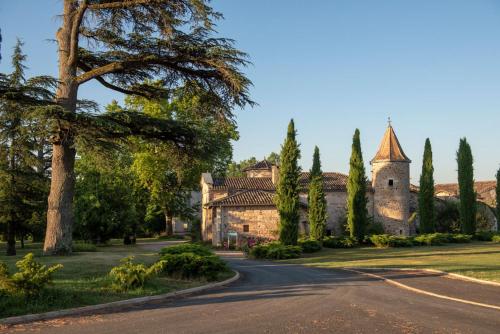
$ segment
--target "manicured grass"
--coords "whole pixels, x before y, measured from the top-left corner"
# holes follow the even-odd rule
[[[136,258],[133,262],[139,262],[147,264],[151,264],[158,260],[159,256],[157,252],[143,249],[138,245],[127,246],[112,244],[105,247],[98,247],[96,252],[89,252],[75,253],[70,256],[43,256],[40,244],[27,244],[24,250],[18,250],[18,255],[14,257],[8,257],[0,253],[0,261],[7,264],[11,273],[16,271],[15,263],[27,253],[32,251],[36,256],[36,260],[47,265],[60,263],[65,267],[54,274],[54,284],[45,290],[39,298],[27,300],[10,297],[3,297],[0,301],[0,318],[18,315],[34,313],[102,303],[143,296],[160,294],[201,285],[207,283],[199,280],[191,281],[170,279],[166,277],[156,277],[147,283],[144,288],[123,292],[114,291],[110,286],[110,282],[107,276],[111,268],[119,264],[120,259],[132,255]],[[225,273],[221,276],[221,280],[229,277],[233,273]]]
[[[475,242],[464,244],[449,244],[442,246],[426,246],[406,248],[389,248],[383,249],[371,247],[365,247],[346,249],[329,249],[325,248],[321,251],[298,259],[285,261],[295,263],[326,268],[353,267],[373,267],[386,268],[403,267],[435,269],[476,278],[500,282],[500,244],[488,242]]]

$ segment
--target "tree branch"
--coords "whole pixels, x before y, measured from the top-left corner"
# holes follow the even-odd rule
[[[128,1],[123,1],[111,2],[99,4],[94,4],[88,5],[88,8],[94,10],[111,9],[124,8],[132,6],[142,5],[152,3],[157,3],[162,1],[152,0],[126,0]]]
[[[115,91],[128,95],[134,95],[141,96],[147,98],[151,98],[151,95],[145,92],[127,89],[114,85],[108,82],[101,76],[97,76],[92,79],[95,79],[104,86]],[[79,61],[78,65],[81,69],[85,71],[89,71],[90,67],[87,65]]]
[[[83,0],[78,9],[76,13],[72,24],[71,31],[70,53],[69,60],[69,66],[74,66],[77,60],[78,48],[78,44],[80,27],[86,10],[88,5],[87,0]]]

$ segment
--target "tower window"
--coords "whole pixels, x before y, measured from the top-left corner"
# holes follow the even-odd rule
[[[243,225],[243,232],[249,232],[249,225]]]
[[[393,179],[389,179],[388,182],[388,184],[391,188],[394,184],[394,180]]]

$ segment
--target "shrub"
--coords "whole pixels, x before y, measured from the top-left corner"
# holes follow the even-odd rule
[[[193,253],[181,253],[179,254],[167,254],[162,256],[162,260],[166,262],[163,272],[172,277],[178,277],[186,279],[199,278],[204,278],[210,281],[217,279],[220,273],[227,270],[227,264],[215,255],[204,256]]]
[[[429,234],[422,234],[414,238],[415,243],[419,244],[420,245],[441,245],[446,243],[451,242],[452,236],[451,234],[445,233],[433,233]]]
[[[466,243],[470,242],[473,237],[472,235],[462,234],[451,234],[449,238],[449,241],[453,243]]]
[[[375,221],[371,217],[371,221],[368,223],[366,233],[367,231],[367,235],[382,234],[384,234],[384,228],[382,223]]]
[[[165,261],[159,261],[147,268],[144,264],[137,264],[133,263],[134,256],[130,256],[121,260],[122,264],[113,268],[112,269],[109,274],[112,280],[114,289],[120,291],[125,291],[136,288],[142,288],[148,278],[158,274],[162,271],[166,264]]]
[[[492,241],[496,243],[500,243],[500,235],[495,235],[492,237]]]
[[[323,247],[330,248],[351,248],[356,246],[358,241],[354,238],[350,237],[339,237],[331,236],[333,237],[328,237],[323,240]]]
[[[409,247],[413,246],[413,243],[411,238],[400,236],[396,236],[385,234],[381,234],[377,235],[374,235],[370,236],[369,240],[377,247],[381,248],[392,247]]]
[[[322,248],[321,244],[319,241],[315,240],[299,240],[298,245],[302,248],[302,252],[307,253],[312,253],[320,251]]]
[[[490,231],[480,231],[475,233],[474,238],[475,240],[484,241],[492,241],[493,236],[494,238],[495,233]]]
[[[96,252],[97,250],[97,246],[93,244],[89,243],[74,243],[72,247],[72,251],[75,252]]]
[[[9,273],[5,264],[0,264],[0,290],[2,290],[6,293],[20,293],[30,297],[35,297],[39,296],[41,290],[47,285],[51,283],[53,273],[63,267],[60,263],[49,268],[35,261],[33,253],[28,253],[23,259],[16,262],[16,267],[18,268],[18,272],[9,277]]]
[[[284,245],[278,242],[270,242],[270,243],[259,245],[254,246],[250,251],[250,256],[257,259],[273,259],[277,260],[282,259],[288,259],[299,258],[302,252],[302,248],[299,246]]]
[[[161,249],[160,253],[161,255],[174,254],[191,253],[202,256],[209,256],[213,255],[212,251],[208,247],[201,244],[193,243],[185,243],[177,245],[166,247]]]

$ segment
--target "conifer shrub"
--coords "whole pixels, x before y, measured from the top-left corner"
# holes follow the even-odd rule
[[[454,243],[468,243],[472,240],[473,236],[472,235],[462,234],[450,234],[449,241],[449,242]]]
[[[178,245],[165,247],[161,249],[160,254],[161,255],[174,254],[191,253],[202,256],[209,256],[213,255],[212,250],[206,246],[198,243],[184,243]]]
[[[279,242],[270,242],[270,243],[258,245],[254,246],[250,251],[250,257],[257,259],[272,259],[274,260],[299,258],[302,253],[302,249],[300,246],[284,245]]]
[[[319,241],[315,240],[309,240],[305,239],[307,240],[299,240],[298,245],[302,248],[302,252],[307,253],[312,253],[320,251],[322,248],[321,244]]]
[[[409,247],[413,246],[412,238],[401,236],[396,236],[385,234],[380,234],[378,235],[373,235],[369,237],[369,239],[373,245],[380,248],[395,247]]]
[[[500,243],[500,235],[494,235],[493,234],[492,239],[491,241],[496,243]]]
[[[350,248],[354,247],[358,245],[357,240],[356,238],[348,236],[332,236],[325,238],[323,241],[323,247],[330,248]]]
[[[495,235],[495,233],[490,231],[479,231],[475,233],[473,238],[476,240],[481,241],[492,241],[492,239]]]
[[[167,254],[163,255],[161,259],[166,262],[162,270],[168,276],[176,278],[189,279],[205,279],[209,281],[212,281],[217,279],[220,273],[228,270],[226,263],[217,256],[212,254],[210,255],[202,255],[188,252],[186,253],[181,253]]]
[[[52,282],[52,277],[55,272],[63,267],[61,264],[54,265],[48,268],[40,263],[35,261],[33,253],[29,253],[24,256],[24,258],[16,262],[17,272],[10,276],[6,264],[0,263],[0,290],[0,294],[22,294],[29,297],[38,297],[43,289]]]
[[[450,242],[451,240],[451,234],[445,233],[431,233],[429,234],[422,234],[415,237],[414,240],[415,243],[421,245],[426,245],[431,246],[442,245]]]
[[[121,265],[115,267],[110,271],[109,275],[112,281],[112,287],[118,291],[125,291],[138,288],[142,288],[148,279],[160,273],[166,265],[166,261],[159,261],[148,267],[143,264],[139,264],[133,263],[134,256],[130,256],[121,260]]]

